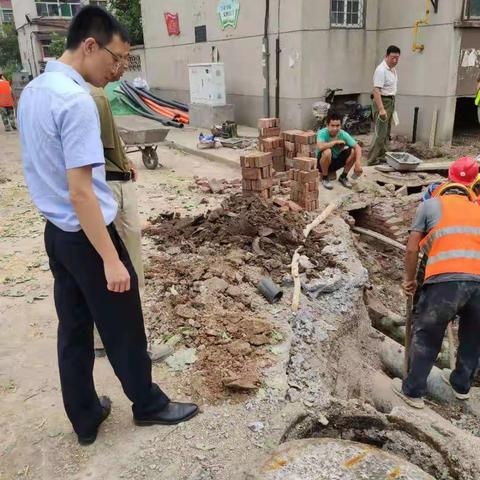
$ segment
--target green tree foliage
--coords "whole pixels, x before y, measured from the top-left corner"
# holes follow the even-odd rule
[[[113,13],[120,22],[127,30],[131,38],[132,45],[142,45],[144,41],[143,36],[143,30],[142,21],[140,0],[110,0],[108,6],[109,10]]]
[[[52,36],[51,42],[49,48],[49,52],[53,57],[58,58],[62,55],[65,49],[66,39],[66,38],[62,36],[55,32]]]
[[[13,25],[5,24],[0,30],[0,68],[8,79],[10,80],[14,72],[21,68],[21,60],[18,42],[18,39],[16,31]]]

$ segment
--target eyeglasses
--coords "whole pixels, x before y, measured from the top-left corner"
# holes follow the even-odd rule
[[[114,68],[117,72],[121,67],[127,68],[125,67],[128,67],[129,61],[129,55],[125,58],[123,58],[114,53],[108,48],[99,44],[100,48],[101,48],[107,51],[113,58],[115,62],[114,64]]]

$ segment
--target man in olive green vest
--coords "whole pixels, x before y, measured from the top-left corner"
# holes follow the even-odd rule
[[[141,248],[141,225],[134,182],[137,180],[137,171],[135,165],[128,159],[118,132],[108,98],[103,88],[91,87],[91,94],[98,108],[101,130],[101,137],[104,149],[106,176],[107,182],[113,193],[118,205],[118,212],[114,224],[119,235],[126,247],[138,278],[139,289],[141,293],[145,285],[144,272]],[[161,360],[173,352],[169,345],[157,345],[149,350],[149,355],[153,361]],[[117,81],[121,78],[128,63],[128,58],[115,58],[116,62],[110,81]],[[95,327],[95,356],[104,356],[105,352],[100,338]]]

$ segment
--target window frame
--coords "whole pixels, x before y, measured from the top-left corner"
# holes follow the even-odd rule
[[[59,0],[35,0],[36,9],[38,17],[61,18],[72,18],[75,14],[73,7],[75,5],[81,6],[81,0],[69,0],[65,1]],[[57,15],[49,15],[49,6],[56,6],[58,10],[59,14]],[[43,5],[47,10],[47,15],[42,15],[39,11],[39,5]],[[62,8],[66,8],[67,6],[70,10],[70,15],[66,16],[62,14]]]
[[[337,29],[358,30],[365,29],[366,18],[367,0],[358,0],[359,4],[359,20],[358,24],[347,24],[347,3],[355,0],[330,0],[330,29]],[[333,12],[333,1],[340,1],[344,3],[344,24],[334,23]]]
[[[1,19],[2,23],[7,24],[11,23],[13,24],[14,22],[13,9],[9,8],[0,8]],[[9,19],[5,18],[7,13],[10,18]]]
[[[480,20],[480,14],[476,16],[473,16],[469,14],[470,0],[464,0],[462,14],[463,20],[468,21],[476,21]]]
[[[108,9],[108,0],[89,0],[89,5],[92,5],[99,6],[105,9]]]

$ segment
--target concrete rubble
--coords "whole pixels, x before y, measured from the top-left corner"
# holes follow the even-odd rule
[[[221,208],[200,218],[157,220],[147,232],[168,252],[170,238],[184,238],[175,245],[189,255],[188,267],[194,278],[193,295],[189,300],[180,278],[173,281],[183,303],[172,311],[197,331],[185,346],[199,350],[199,360],[192,365],[192,374],[196,375],[194,394],[208,394],[204,387],[212,385],[207,368],[218,368],[211,354],[211,346],[204,348],[203,338],[213,339],[229,356],[249,365],[246,369],[225,369],[215,390],[217,398],[228,398],[231,392],[253,395],[254,400],[247,403],[254,412],[267,398],[281,405],[302,406],[306,412],[286,427],[276,450],[261,463],[260,469],[248,469],[247,478],[262,480],[276,479],[395,478],[416,479],[480,479],[475,458],[464,445],[477,449],[478,440],[473,420],[477,415],[477,398],[462,407],[462,414],[456,421],[454,411],[459,405],[435,368],[429,381],[429,394],[438,405],[414,416],[390,388],[391,379],[384,373],[400,376],[403,357],[401,345],[374,329],[379,328],[401,342],[405,326],[403,301],[398,302],[402,252],[351,233],[350,226],[356,224],[403,242],[420,196],[410,193],[406,184],[400,192],[393,183],[383,186],[367,184],[357,198],[314,230],[312,239],[305,242],[299,261],[301,285],[300,310],[294,314],[288,307],[293,287],[289,262],[294,251],[302,241],[301,226],[309,222],[302,212],[286,212],[285,203],[277,199],[271,205],[258,199],[228,200]],[[265,274],[284,289],[283,307],[269,307],[254,287]],[[250,325],[247,330],[232,329],[225,321],[222,327],[211,325],[205,307],[224,315],[227,310],[235,312],[240,303],[247,316],[234,324]],[[269,430],[270,418],[257,416],[245,425],[252,434],[263,437]],[[246,317],[268,311],[262,320],[244,323]],[[221,264],[219,254],[235,267],[233,272]],[[457,462],[460,454],[466,459],[464,465]],[[228,333],[222,340],[221,329]]]

